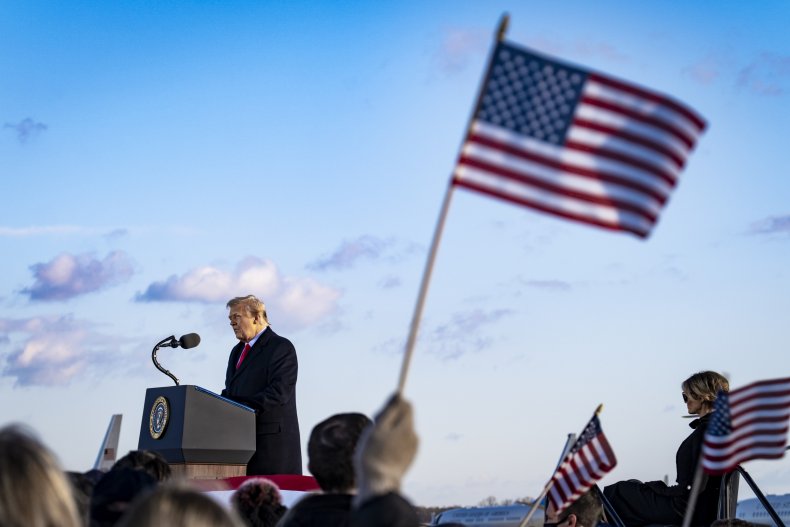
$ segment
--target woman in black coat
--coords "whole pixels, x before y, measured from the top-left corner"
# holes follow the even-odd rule
[[[653,524],[678,525],[682,524],[704,437],[704,433],[713,410],[713,404],[719,391],[729,391],[729,384],[726,378],[716,372],[705,371],[694,374],[682,383],[682,395],[689,414],[700,416],[688,425],[694,430],[681,444],[676,454],[677,485],[668,486],[662,481],[643,482],[636,480],[622,481],[606,487],[603,492],[627,527],[636,527]],[[696,504],[692,525],[709,525],[715,520],[721,477],[703,476],[701,491]]]

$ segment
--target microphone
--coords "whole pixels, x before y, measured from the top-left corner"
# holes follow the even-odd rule
[[[157,345],[161,347],[170,347],[175,348],[180,347],[184,349],[189,349],[198,346],[201,340],[199,335],[195,333],[189,333],[176,340],[174,336],[168,337]]]
[[[201,340],[200,336],[196,333],[191,333],[184,335],[175,343],[174,342],[174,347],[179,346],[185,349],[189,349],[198,346]]]
[[[156,368],[171,378],[178,387],[179,383],[178,379],[171,373],[160,365],[156,357],[156,354],[160,347],[167,347],[176,348],[180,346],[185,349],[193,348],[199,345],[200,341],[200,336],[195,333],[189,333],[176,340],[174,336],[170,336],[157,343],[152,352],[152,360]]]

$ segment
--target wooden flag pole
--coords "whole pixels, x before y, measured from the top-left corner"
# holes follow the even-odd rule
[[[690,527],[696,504],[697,499],[701,490],[700,488],[702,483],[703,474],[702,453],[700,452],[689,497],[683,521],[682,527]]]
[[[449,208],[454,187],[451,180],[446,192],[432,240],[411,322],[401,367],[397,390],[399,394],[403,392],[418,332],[430,280]],[[494,51],[492,48],[484,78],[480,85],[475,106],[468,122],[461,148],[469,136],[474,118],[477,113],[482,102],[482,95],[485,82],[488,78],[493,60]],[[509,20],[509,14],[503,14],[499,24],[496,36],[497,43],[502,40],[506,32]]]

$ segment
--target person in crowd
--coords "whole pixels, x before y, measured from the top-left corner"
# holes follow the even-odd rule
[[[603,492],[624,524],[630,527],[635,527],[652,524],[673,525],[682,524],[701,450],[705,430],[713,411],[713,404],[719,392],[729,392],[729,384],[726,378],[714,371],[703,371],[693,375],[682,383],[682,396],[689,414],[700,416],[689,424],[693,431],[681,444],[676,454],[676,485],[668,486],[662,481],[650,481],[645,483],[635,480],[622,481],[606,487]],[[717,505],[721,478],[703,475],[701,490],[695,508],[692,525],[710,525],[716,518]]]
[[[18,426],[7,426],[0,429],[0,524],[4,527],[78,527],[82,524],[79,517],[70,482],[53,455],[32,433]]]
[[[169,465],[162,455],[155,451],[139,450],[132,450],[124,456],[116,461],[112,469],[127,468],[144,471],[161,484],[171,478],[171,469]]]
[[[354,498],[350,526],[355,527],[415,527],[419,524],[417,514],[413,507],[400,493],[400,486],[403,477],[415,458],[418,446],[418,438],[414,429],[413,410],[411,404],[396,393],[388,401],[376,417],[374,423],[365,430],[360,438],[355,453],[355,470],[358,489]]]
[[[96,481],[91,475],[85,473],[69,471],[66,474],[71,484],[76,506],[77,506],[78,515],[83,525],[88,526],[90,522],[90,504],[93,491]]]
[[[124,467],[111,469],[97,482],[93,490],[90,507],[91,527],[113,527],[127,511],[136,498],[155,488],[158,484],[157,480],[145,471]]]
[[[230,299],[228,303],[230,324],[238,341],[231,351],[226,372],[225,385],[222,395],[256,410],[256,451],[248,463],[247,475],[302,474],[301,445],[296,403],[296,389],[298,365],[295,349],[290,341],[278,335],[271,329],[264,303],[252,295]]]
[[[153,491],[143,495],[136,500],[118,523],[118,527],[244,527],[243,523],[238,517],[234,511],[223,508],[219,503],[202,493],[189,488],[173,485],[168,483],[160,486]]]
[[[558,514],[551,504],[547,507],[545,515],[544,527],[597,527],[603,516],[603,507],[598,488],[593,487],[578,498],[564,509]]]
[[[373,423],[367,416],[359,413],[340,413],[332,416],[319,423],[313,428],[308,443],[308,470],[315,478],[322,492],[304,497],[289,510],[277,527],[343,527],[348,526],[352,499],[357,487],[353,462],[354,451],[362,432]]]
[[[231,504],[243,521],[249,527],[274,527],[283,517],[287,510],[283,502],[278,486],[270,480],[263,478],[255,478],[245,481],[234,493],[231,498]]]

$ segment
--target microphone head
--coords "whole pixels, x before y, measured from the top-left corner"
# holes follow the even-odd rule
[[[183,335],[178,341],[179,346],[185,349],[189,349],[197,346],[200,342],[200,336],[195,333],[188,333],[190,334]]]

